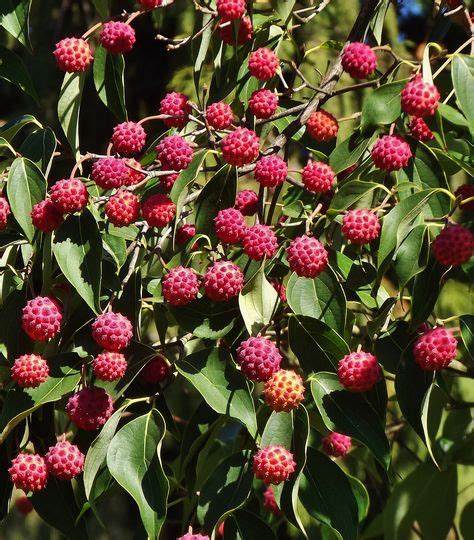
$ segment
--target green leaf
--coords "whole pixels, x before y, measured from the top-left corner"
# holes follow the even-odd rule
[[[123,121],[127,120],[127,113],[125,101],[124,73],[125,63],[123,55],[108,53],[102,46],[98,46],[95,51],[94,55],[93,72],[95,88],[100,99],[119,121]]]
[[[443,118],[444,119],[457,126],[464,127],[469,127],[469,124],[465,117],[456,109],[444,103],[439,103],[438,111]]]
[[[408,333],[408,322],[398,320],[389,326],[388,330],[379,336],[375,343],[375,354],[386,371],[392,373],[396,373],[399,364],[404,351],[408,345],[411,339]]]
[[[347,477],[351,485],[351,488],[357,504],[358,508],[358,519],[359,523],[364,521],[368,514],[370,504],[370,500],[368,492],[364,484],[360,480],[353,476],[347,475]]]
[[[105,19],[108,18],[109,14],[109,0],[92,0],[95,7],[101,19]]]
[[[271,4],[273,8],[280,17],[283,23],[287,23],[291,17],[296,1],[297,0],[271,0]]]
[[[12,51],[3,47],[0,47],[0,77],[15,85],[28,94],[38,103],[38,96],[29,72],[22,59]]]
[[[211,408],[220,414],[225,414],[238,420],[245,425],[252,436],[256,434],[257,428],[254,404],[250,394],[249,383],[242,373],[238,371],[229,356],[228,352],[219,348],[206,349],[190,355],[175,364],[176,368],[196,389],[203,397]]]
[[[365,200],[368,195],[372,196],[372,192],[378,189],[382,189],[381,185],[376,183],[354,180],[344,184],[333,197],[330,206],[330,211],[338,214],[351,207],[355,207],[363,199]]]
[[[463,342],[471,361],[474,360],[474,315],[465,315],[460,318],[461,338]]]
[[[385,84],[380,87],[373,90],[364,101],[362,109],[361,122],[361,128],[363,132],[380,125],[390,124],[398,119],[401,114],[401,110],[400,93],[406,84],[407,80],[403,80]]]
[[[416,275],[423,271],[427,264],[429,253],[429,236],[427,233],[428,226],[424,225],[418,225],[413,228],[402,242],[398,248],[394,265],[396,273],[398,277],[399,285],[401,291],[409,281]]]
[[[247,499],[251,489],[253,480],[253,474],[249,452],[239,452],[232,455],[219,464],[204,484],[200,491],[197,509],[197,516],[199,520],[203,525],[204,529],[208,531],[212,530],[222,517],[239,508],[244,504]]]
[[[387,470],[390,463],[390,447],[381,421],[378,413],[373,407],[368,398],[368,394],[352,393],[344,389],[335,374],[322,372],[311,376],[311,391],[317,407],[323,419],[325,425],[329,430],[339,432],[355,438],[367,446],[378,460]]]
[[[284,412],[272,412],[265,426],[259,446],[263,448],[272,445],[280,445],[291,451],[291,449],[293,434],[293,414]]]
[[[224,540],[278,540],[271,528],[262,520],[257,516],[245,510],[238,510],[237,512],[233,512],[225,521]]]
[[[162,467],[161,456],[161,446],[166,429],[165,422],[158,410],[152,409],[149,413],[132,420],[119,430],[112,440],[107,453],[107,466],[114,479],[130,494],[137,504],[142,522],[149,538],[157,538],[166,518],[169,484]]]
[[[443,413],[448,401],[448,398],[446,394],[438,385],[433,383],[428,389],[423,399],[421,411],[421,420],[425,442],[429,453],[433,461],[438,468],[440,468],[439,461],[436,456],[436,447],[432,444],[435,440],[440,427],[441,420]]]
[[[33,239],[36,231],[32,223],[30,214],[33,206],[45,198],[47,185],[46,180],[41,172],[33,162],[24,158],[17,158],[13,163],[10,169],[7,186],[7,192],[12,212],[25,234],[31,243]]]
[[[244,320],[247,330],[250,335],[255,335],[264,327],[270,323],[279,304],[279,299],[278,294],[274,288],[268,281],[265,276],[265,262],[263,262],[257,273],[245,284],[244,288],[239,295],[239,303],[240,311]]]
[[[343,171],[358,162],[366,150],[371,140],[370,138],[361,138],[358,133],[354,133],[336,146],[329,156],[329,164],[336,173]]]
[[[31,0],[2,0],[0,7],[0,25],[23,45],[28,49],[31,49],[29,37],[29,15],[31,3]]]
[[[200,40],[199,47],[196,52],[195,44],[195,40],[192,42],[194,65],[193,71],[196,94],[200,100],[201,92],[200,81],[204,63],[209,49],[213,32],[213,26],[211,22],[204,31]],[[195,30],[196,32],[203,28],[212,18],[211,14],[207,13],[204,13],[201,21],[197,18],[196,26]]]
[[[462,111],[469,122],[471,131],[474,131],[474,106],[472,98],[474,94],[474,72],[473,59],[467,56],[456,54],[453,58],[451,74],[456,97]]]
[[[79,216],[73,215],[69,216],[56,232],[53,244],[53,252],[62,272],[78,293],[95,313],[101,312],[99,303],[102,268],[102,240],[95,220],[89,210],[84,210]]]
[[[0,127],[0,137],[4,138],[6,141],[11,142],[15,136],[21,129],[27,125],[33,124],[41,128],[43,127],[38,120],[34,116],[30,115],[23,115],[11,121],[6,123]]]
[[[47,177],[49,174],[52,163],[54,153],[56,149],[57,141],[54,133],[48,126],[48,128],[36,130],[27,137],[20,147],[19,151],[22,156],[31,160],[43,173]]]
[[[79,119],[82,96],[86,74],[84,73],[66,73],[61,87],[60,96],[58,102],[58,115],[59,121],[76,159],[79,159],[80,154],[79,145]]]
[[[294,273],[291,275],[286,287],[287,298],[289,306],[295,314],[314,318],[322,321],[341,335],[345,332],[347,312],[346,309],[346,298],[343,290],[333,270],[329,267],[324,272],[314,279],[310,279],[299,277]]]
[[[415,276],[412,287],[411,312],[411,318],[410,325],[413,330],[428,319],[435,307],[440,291],[442,278],[446,271],[446,267],[442,266],[432,257],[423,271]]]

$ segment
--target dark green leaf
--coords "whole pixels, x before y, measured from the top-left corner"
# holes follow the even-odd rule
[[[372,91],[364,101],[362,110],[361,121],[361,128],[364,132],[369,128],[373,128],[379,125],[383,125],[390,124],[398,119],[401,114],[401,110],[400,93],[406,84],[407,80],[402,80],[391,83],[387,83]]]
[[[262,520],[257,516],[245,510],[238,510],[237,512],[233,512],[231,516],[225,520],[225,527],[223,540],[277,540],[277,538],[270,527]]]
[[[366,150],[371,140],[370,138],[361,138],[358,133],[355,133],[337,145],[331,153],[329,157],[329,163],[332,169],[337,173],[343,171],[358,162]]]
[[[402,290],[405,286],[413,277],[421,272],[427,266],[429,251],[429,239],[426,225],[420,225],[414,227],[400,245],[397,251],[394,266],[398,277],[400,290]]]
[[[27,68],[20,57],[13,52],[3,47],[0,47],[0,77],[18,86],[22,91],[27,93],[36,101],[38,101],[38,97],[34,85]]]
[[[100,17],[100,18],[105,19],[108,17],[109,13],[109,0],[92,0],[95,7]]]
[[[58,104],[58,117],[62,128],[76,159],[78,159],[80,154],[79,145],[79,118],[83,89],[86,75],[83,73],[67,73],[64,78],[61,89]]]
[[[0,137],[4,138],[6,141],[10,142],[21,129],[27,125],[33,124],[41,128],[43,127],[39,122],[34,116],[30,115],[23,115],[11,121],[6,123],[0,127]]]
[[[428,261],[428,264],[424,270],[415,276],[412,288],[411,313],[411,328],[415,329],[429,318],[434,308],[437,301],[441,285],[441,281],[447,267],[443,267],[433,258]]]
[[[202,35],[200,40],[199,47],[196,52],[195,41],[193,41],[193,48],[194,66],[193,70],[196,93],[201,98],[201,92],[200,81],[203,67],[210,44],[213,32],[213,26],[212,23],[207,26]],[[205,26],[212,18],[211,14],[204,13],[201,22],[198,17],[197,27],[195,29],[196,32]]]
[[[93,68],[94,82],[97,93],[102,102],[106,105],[119,121],[123,121],[127,120],[127,112],[125,102],[124,71],[125,65],[123,55],[108,53],[102,46],[98,46],[95,50]]]
[[[29,159],[37,165],[46,177],[49,175],[54,153],[57,145],[56,137],[53,131],[49,128],[36,130],[27,137],[20,147],[19,151],[21,155]]]
[[[271,4],[273,8],[280,17],[283,23],[287,23],[291,16],[296,2],[296,0],[271,0]]]
[[[426,445],[430,455],[435,465],[439,467],[439,459],[434,442],[438,433],[444,409],[447,406],[448,398],[446,394],[438,385],[433,383],[428,389],[423,399],[421,413],[421,421]]]
[[[474,69],[472,60],[473,59],[467,56],[458,54],[453,57],[452,68],[451,72],[453,84],[457,99],[462,110],[470,125],[471,131],[474,129],[474,106],[472,98],[474,91]]]
[[[474,360],[474,315],[465,315],[460,318],[461,338],[467,351],[471,361]]]
[[[0,7],[0,25],[23,45],[30,50],[31,47],[29,37],[29,13],[32,0],[2,0]]]
[[[293,435],[293,414],[284,412],[276,413],[278,412],[272,412],[267,422],[261,438],[260,445],[263,448],[272,445],[280,445],[291,451],[291,447]]]
[[[354,180],[344,184],[336,193],[331,201],[330,210],[338,214],[347,209],[361,204],[361,198],[365,201],[368,196],[373,197],[373,190],[381,189],[381,185],[376,183]]]
[[[404,321],[397,321],[391,325],[386,332],[379,336],[375,343],[375,354],[379,361],[383,366],[385,370],[391,373],[396,373],[404,350],[408,345],[411,339],[408,332],[408,323]]]

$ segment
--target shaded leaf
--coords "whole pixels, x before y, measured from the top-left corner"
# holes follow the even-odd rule
[[[94,83],[98,96],[104,104],[114,115],[119,121],[123,121],[127,120],[127,112],[125,102],[124,71],[125,67],[125,62],[122,54],[109,54],[101,45],[95,49],[93,67]]]
[[[78,159],[80,154],[79,145],[79,117],[83,90],[85,79],[85,73],[66,73],[62,85],[58,102],[58,118],[65,135],[73,151],[74,156]]]
[[[0,47],[0,77],[12,83],[31,96],[36,101],[38,101],[38,96],[29,72],[22,59],[12,51],[3,47]]]
[[[278,540],[271,528],[262,520],[257,516],[245,510],[239,510],[235,512],[225,521],[224,540]]]
[[[53,158],[57,143],[55,133],[48,126],[48,128],[36,130],[27,137],[20,147],[19,151],[21,155],[31,160],[43,173],[47,177],[49,174]]]
[[[23,45],[30,50],[31,47],[29,37],[29,13],[32,0],[2,0],[0,7],[0,25]]]
[[[407,80],[403,80],[385,84],[373,90],[364,101],[362,110],[361,121],[361,130],[366,132],[368,128],[373,128],[379,125],[383,125],[390,124],[398,119],[401,114],[401,110],[400,93],[406,84]]]

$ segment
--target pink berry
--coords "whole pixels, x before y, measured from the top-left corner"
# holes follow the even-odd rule
[[[234,118],[233,112],[231,106],[221,101],[212,104],[207,107],[205,113],[206,119],[210,127],[219,130],[225,129],[231,126]]]
[[[26,492],[37,492],[43,490],[46,486],[48,479],[48,473],[44,458],[38,454],[20,453],[11,461],[11,466],[8,470],[11,480],[15,487]]]
[[[342,457],[346,455],[350,450],[352,445],[352,441],[351,437],[335,432],[331,432],[330,434],[322,439],[323,448],[326,454],[332,457]]]
[[[261,89],[253,92],[249,101],[249,107],[253,115],[258,119],[266,119],[271,117],[276,111],[278,107],[278,96],[272,90],[266,89]]]
[[[19,357],[15,360],[11,370],[12,379],[21,387],[28,388],[36,388],[47,379],[49,372],[49,368],[45,359],[39,355],[31,354],[27,354]]]
[[[287,249],[288,261],[291,270],[301,277],[314,278],[326,269],[328,262],[328,252],[322,243],[315,238],[305,235],[303,235],[296,238],[292,241]]]
[[[89,44],[84,39],[72,37],[70,38],[65,38],[57,43],[56,44],[54,54],[58,68],[63,71],[69,73],[85,71],[93,59],[92,53]]]
[[[62,214],[52,200],[43,200],[33,206],[31,213],[31,217],[33,225],[36,229],[46,233],[50,232],[58,228],[62,223],[64,219]]]
[[[332,168],[328,165],[322,162],[310,162],[302,169],[302,177],[303,183],[308,190],[315,193],[324,193],[330,191],[333,186],[335,179],[335,174]]]
[[[253,38],[253,28],[251,20],[248,16],[244,16],[244,17],[240,19],[237,34],[237,44],[241,45],[249,41]],[[232,21],[222,19],[218,27],[219,34],[221,39],[224,43],[229,45],[233,45],[234,41],[234,35]]]
[[[163,0],[138,0],[138,2],[144,9],[148,9],[150,10],[159,7],[163,4]]]
[[[457,352],[457,341],[448,329],[437,327],[426,331],[422,335],[417,338],[413,347],[413,354],[416,362],[423,370],[430,371],[439,370],[448,367],[451,361],[455,359]]]
[[[219,17],[228,20],[233,20],[241,18],[245,14],[246,10],[246,4],[245,0],[217,0],[216,3],[217,10]]]
[[[381,370],[376,357],[372,354],[360,351],[362,352],[353,352],[345,356],[339,361],[337,374],[340,382],[348,390],[354,392],[364,392],[374,387],[380,378],[381,374]]]
[[[273,188],[279,186],[284,182],[288,174],[288,170],[287,163],[280,157],[276,155],[262,156],[257,162],[254,171],[255,178],[261,186]]]
[[[178,135],[170,135],[161,140],[156,148],[157,156],[165,170],[169,170],[180,171],[187,168],[190,164],[193,158],[193,149],[184,138]]]
[[[66,410],[71,420],[77,427],[86,431],[93,431],[104,425],[113,412],[113,403],[112,399],[103,388],[93,387],[85,387],[70,397],[66,405]]]
[[[191,224],[185,224],[178,228],[176,232],[176,243],[179,245],[186,243],[193,238],[196,234],[196,227]]]
[[[170,173],[170,174],[163,176],[161,176],[159,180],[161,185],[163,189],[166,193],[170,193],[179,175],[179,173]]]
[[[467,203],[461,205],[460,207],[463,211],[470,212],[474,212],[474,188],[474,184],[463,184],[456,189],[455,193],[454,193],[456,197],[460,197],[462,202],[468,199],[472,198],[473,200]]]
[[[267,381],[273,374],[279,370],[282,359],[280,352],[274,343],[262,337],[251,337],[241,343],[237,350],[237,361],[246,377],[254,381]]]
[[[243,287],[244,283],[244,276],[239,267],[232,262],[223,260],[224,261],[218,261],[208,268],[203,278],[203,284],[206,296],[213,301],[227,301],[239,294]]]
[[[108,219],[112,224],[118,227],[128,226],[129,225],[137,220],[140,214],[140,202],[137,196],[129,191],[120,191],[111,197],[110,197],[105,207],[105,212]]]
[[[458,266],[463,264],[471,258],[474,248],[474,236],[470,230],[458,224],[453,224],[445,227],[432,243],[432,251],[434,256],[441,265],[448,266]]]
[[[250,74],[260,80],[267,80],[273,77],[277,72],[279,65],[279,59],[277,55],[273,50],[263,47],[251,53],[249,59],[249,70]]]
[[[401,102],[402,110],[408,114],[418,117],[431,116],[436,112],[439,104],[440,95],[436,87],[432,84],[424,82],[422,76],[419,74],[407,83],[401,93]]]
[[[160,114],[173,116],[170,118],[163,119],[165,126],[172,127],[183,128],[189,121],[189,113],[191,112],[191,108],[188,102],[189,98],[184,94],[176,92],[172,92],[167,94],[166,94],[160,104]]]
[[[130,25],[123,22],[115,21],[111,21],[104,23],[102,30],[99,36],[99,42],[107,51],[113,54],[121,54],[131,51],[136,41],[135,32],[133,28]]]
[[[281,516],[282,513],[276,501],[272,487],[268,486],[263,494],[263,505],[266,510],[272,514],[276,516]]]
[[[210,537],[207,535],[203,535],[196,533],[195,534],[191,533],[187,533],[182,536],[176,539],[179,540],[210,540]]]
[[[237,128],[221,140],[221,148],[224,160],[231,165],[236,166],[241,166],[249,164],[255,161],[259,154],[260,140],[254,131],[247,128]]]
[[[341,59],[342,67],[352,78],[365,79],[374,73],[377,65],[377,58],[372,48],[365,44],[360,42],[354,42],[347,45],[344,49]]]
[[[257,211],[258,207],[258,196],[256,192],[250,189],[248,190],[243,190],[237,193],[235,204],[235,208],[241,212],[243,216],[250,216],[254,215]]]
[[[83,470],[85,456],[76,445],[64,440],[49,448],[49,450],[46,454],[45,457],[46,464],[49,474],[58,478],[61,480],[71,480],[80,474]]]
[[[349,241],[355,244],[362,244],[369,243],[379,236],[381,226],[378,217],[373,211],[366,209],[353,209],[355,210],[350,210],[345,213],[342,220],[342,233]]]
[[[247,228],[243,237],[242,242],[244,250],[248,257],[254,260],[260,261],[265,257],[272,258],[278,250],[278,246],[277,237],[270,227],[262,224],[256,224]]]
[[[378,140],[374,145],[371,153],[373,161],[377,168],[390,172],[398,170],[406,166],[412,157],[411,149],[408,143],[399,135],[385,135],[378,139]]]
[[[146,134],[142,125],[134,122],[124,122],[114,127],[112,138],[112,142],[114,150],[119,153],[127,156],[136,154],[142,150],[145,144],[146,138]]]
[[[193,269],[189,268],[185,268],[181,265],[170,270],[163,280],[162,285],[163,294],[165,301],[172,305],[177,306],[187,305],[188,304],[197,298],[200,286],[199,277]]]
[[[147,176],[134,169],[142,169],[141,163],[136,160],[132,158],[127,158],[129,159],[124,159],[124,163],[125,163],[128,169],[128,173],[127,177],[124,181],[124,185],[129,186],[135,185],[143,181]]]
[[[132,325],[128,318],[119,313],[109,312],[99,315],[92,324],[92,336],[94,340],[100,347],[109,351],[117,352],[128,347],[133,336],[133,330]]]
[[[176,212],[176,206],[166,195],[160,194],[156,194],[147,198],[143,204],[142,211],[143,217],[150,226],[155,227],[163,227],[172,221]]]
[[[277,293],[281,302],[286,303],[287,301],[286,288],[282,281],[274,278],[269,280],[271,281],[270,282],[273,287]]]
[[[8,218],[11,212],[10,206],[6,198],[1,196],[0,197],[0,230],[6,229]]]
[[[105,158],[102,158],[96,161],[92,166],[91,177],[94,182],[100,187],[108,190],[117,188],[127,183],[129,176],[129,168],[123,160],[112,157]]]
[[[327,142],[332,140],[337,137],[339,127],[338,122],[333,115],[323,110],[319,110],[311,114],[306,124],[307,131],[309,135],[319,142]]]
[[[276,445],[271,445],[261,449],[254,455],[253,466],[254,473],[257,478],[263,481],[267,484],[272,484],[277,485],[287,480],[295,470],[296,463],[293,458],[293,454],[282,446]]]
[[[125,373],[127,366],[127,361],[124,355],[118,352],[104,351],[93,360],[93,368],[95,376],[100,380],[113,382],[121,378]]]
[[[411,134],[414,138],[422,142],[426,142],[434,139],[434,135],[431,130],[426,123],[423,118],[419,117],[413,117],[408,126]]]
[[[222,242],[231,243],[235,243],[240,241],[244,235],[246,226],[244,217],[240,211],[233,208],[228,208],[219,211],[214,219],[215,230],[217,236]]]
[[[63,214],[71,214],[81,210],[88,204],[89,195],[86,186],[80,179],[73,178],[71,179],[65,179],[57,181],[50,189],[50,198],[59,212]]]
[[[146,384],[151,384],[155,385],[160,383],[169,378],[171,374],[171,370],[170,367],[164,358],[160,356],[156,356],[147,363],[143,369],[140,374],[142,381]]]
[[[28,301],[26,305],[23,309],[22,318],[22,328],[33,341],[46,341],[54,337],[59,333],[62,319],[62,310],[57,300],[50,297],[38,297]]]

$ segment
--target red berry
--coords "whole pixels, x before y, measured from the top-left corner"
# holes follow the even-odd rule
[[[281,516],[282,514],[275,499],[274,492],[271,486],[268,486],[263,494],[263,505],[265,509],[271,513],[276,516]]]
[[[426,331],[420,336],[416,340],[413,347],[413,354],[416,362],[423,370],[430,371],[439,370],[448,367],[451,361],[455,359],[457,352],[457,340],[453,337],[452,332],[443,328],[438,327]]]
[[[58,68],[63,71],[71,73],[85,71],[93,59],[90,47],[88,43],[84,39],[72,37],[70,38],[66,38],[56,43],[54,54]]]
[[[246,227],[244,217],[240,211],[233,208],[228,208],[219,211],[214,219],[215,230],[217,236],[222,242],[231,243],[235,243],[241,240],[244,235]]]
[[[175,306],[180,306],[188,304],[197,298],[200,286],[200,284],[198,276],[194,270],[189,268],[185,268],[181,265],[170,270],[163,280],[162,285],[163,294],[165,301]]]
[[[244,250],[248,257],[254,260],[260,261],[265,257],[272,258],[278,250],[277,237],[270,227],[262,224],[256,224],[247,228],[243,237],[242,242]]]
[[[33,341],[46,341],[54,337],[59,333],[62,319],[62,310],[57,300],[50,297],[40,297],[40,296],[28,301],[22,312],[22,328]]]
[[[93,368],[95,376],[99,379],[105,381],[115,381],[121,378],[125,373],[127,366],[127,361],[124,355],[118,352],[104,351],[93,360]]]
[[[178,135],[171,135],[165,137],[156,147],[157,156],[165,170],[169,170],[180,171],[187,168],[190,164],[193,158],[193,148],[188,144],[184,138]]]
[[[258,207],[258,196],[256,192],[252,190],[243,190],[237,193],[235,204],[235,208],[241,212],[245,216],[250,216],[254,215],[257,211]]]
[[[339,127],[338,122],[333,115],[323,110],[319,110],[311,114],[306,124],[309,135],[319,142],[327,142],[337,137]]]
[[[146,384],[157,384],[162,382],[167,379],[171,375],[171,371],[170,367],[164,358],[160,356],[156,356],[147,363],[143,369],[140,374],[142,381]]]
[[[447,266],[458,266],[463,264],[471,258],[474,248],[474,236],[470,230],[458,224],[452,224],[443,229],[439,235],[435,239],[432,244],[432,251],[434,256],[440,264]]]
[[[140,214],[140,202],[137,196],[129,191],[120,191],[111,197],[110,197],[105,207],[105,212],[108,219],[113,225],[120,227],[129,225],[137,220]]]
[[[253,28],[251,20],[248,16],[244,16],[244,17],[240,19],[239,24],[237,35],[237,44],[241,45],[249,41],[253,38]],[[227,20],[223,19],[219,25],[218,29],[221,40],[225,43],[229,45],[233,45],[234,41],[234,35],[232,21]]]
[[[123,160],[126,164],[128,169],[128,173],[127,177],[124,181],[124,185],[129,186],[135,185],[139,183],[144,180],[147,176],[134,169],[142,169],[141,163],[136,160],[132,158]]]
[[[115,21],[110,21],[103,24],[102,30],[99,36],[99,42],[107,51],[113,54],[121,54],[131,51],[136,41],[135,32],[133,28],[130,25],[123,22]]]
[[[16,509],[22,514],[25,515],[29,514],[33,509],[33,506],[30,500],[27,496],[21,495],[16,499],[15,504]]]
[[[324,193],[332,189],[335,179],[335,174],[332,168],[328,165],[322,162],[310,162],[302,169],[302,177],[303,183],[308,190],[315,193]]]
[[[92,431],[97,429],[104,425],[113,412],[113,403],[112,399],[103,388],[93,387],[85,387],[70,397],[66,405],[66,409],[71,421],[75,423],[77,427],[86,431]]]
[[[249,73],[260,80],[267,80],[273,77],[277,72],[279,65],[279,58],[273,50],[263,47],[251,53],[249,59]]]
[[[426,142],[434,139],[434,135],[424,120],[420,117],[413,117],[409,124],[410,134],[416,139],[422,142]]]
[[[256,478],[262,480],[267,484],[273,484],[277,485],[287,480],[295,470],[296,463],[294,461],[292,453],[282,446],[276,445],[272,445],[261,449],[254,455],[253,468]]]
[[[262,337],[251,337],[241,343],[237,350],[237,361],[246,377],[254,381],[267,381],[273,374],[279,370],[282,359],[280,352],[274,343]]]
[[[226,20],[233,20],[242,18],[246,11],[246,4],[245,0],[217,0],[216,3],[217,12],[220,17]]]
[[[179,245],[186,243],[193,238],[196,234],[196,227],[191,224],[185,224],[178,228],[176,232],[176,243]]]
[[[189,113],[191,112],[191,108],[188,102],[189,98],[184,94],[176,92],[170,92],[163,98],[160,104],[160,114],[173,116],[170,118],[163,119],[164,124],[168,127],[173,127],[182,128],[189,122]]]
[[[294,239],[287,248],[288,260],[291,270],[301,277],[314,278],[324,271],[328,264],[328,253],[322,243],[315,238],[306,235],[302,235]]]
[[[261,186],[273,188],[282,184],[286,179],[288,172],[287,163],[280,157],[276,155],[270,155],[268,156],[264,156],[257,161],[254,172],[255,178]]]
[[[63,214],[71,214],[84,208],[88,204],[89,195],[86,186],[80,179],[73,178],[71,179],[65,179],[57,181],[50,189],[50,198],[58,210]]]
[[[264,393],[266,403],[273,411],[280,412],[289,412],[297,408],[303,399],[305,390],[302,378],[292,370],[281,370],[274,372],[270,378],[266,381]]]
[[[436,87],[432,84],[424,82],[421,75],[417,75],[407,83],[401,93],[401,102],[402,110],[408,114],[418,117],[431,116],[436,112],[439,104],[440,95]]]
[[[62,223],[64,219],[62,214],[52,200],[43,200],[33,206],[31,213],[32,222],[34,227],[43,232],[48,233],[58,228]]]
[[[112,157],[105,158],[102,158],[98,160],[92,165],[91,178],[98,186],[104,189],[114,189],[126,184],[129,178],[129,169],[123,159],[119,159]]]
[[[353,209],[355,210],[350,210],[345,213],[342,220],[342,234],[351,242],[357,244],[362,244],[369,243],[379,236],[381,226],[378,217],[373,211],[365,209]]]
[[[27,492],[31,491],[34,492],[40,491],[46,487],[48,476],[46,465],[44,458],[37,454],[20,453],[11,461],[11,466],[8,470],[12,482],[17,488]]]
[[[83,470],[85,457],[78,447],[65,440],[64,440],[49,448],[49,450],[45,456],[46,465],[49,473],[50,474],[62,480],[71,480],[80,474]]]
[[[279,298],[282,303],[286,303],[287,301],[286,288],[284,284],[279,280],[274,278],[275,279],[269,279],[271,284],[278,294]]]
[[[0,197],[0,230],[2,230],[6,228],[8,218],[11,212],[10,206],[6,198],[1,196]]]
[[[179,173],[170,173],[170,174],[163,176],[160,177],[160,184],[164,190],[168,193],[170,192],[179,175]]]
[[[353,352],[345,356],[339,361],[337,374],[340,382],[347,390],[354,392],[364,392],[374,387],[380,378],[381,374],[381,370],[376,357],[372,354],[360,351],[362,352]]]
[[[399,135],[385,135],[378,139],[378,140],[374,145],[371,153],[373,161],[377,168],[390,172],[391,171],[395,171],[407,165],[412,156],[411,148],[407,142]]]
[[[133,330],[132,325],[128,318],[119,313],[109,312],[99,315],[92,324],[92,337],[97,344],[104,349],[117,352],[125,348],[129,345],[133,335]]]
[[[351,437],[335,432],[331,432],[330,434],[322,439],[323,448],[326,454],[333,457],[342,457],[346,455],[350,450],[352,445],[352,441]]]
[[[372,48],[365,44],[360,42],[354,42],[347,45],[344,49],[341,59],[342,67],[351,77],[361,79],[367,78],[374,73],[377,65],[377,58]]]
[[[456,189],[455,193],[454,193],[456,197],[460,197],[462,202],[470,198],[474,198],[474,184],[463,184]],[[460,208],[464,211],[469,212],[474,212],[474,199],[469,202],[464,204],[461,204]]]
[[[176,212],[176,206],[166,195],[160,194],[155,194],[146,199],[142,208],[142,213],[143,217],[150,226],[155,227],[163,227],[173,220]]]
[[[203,535],[196,533],[195,534],[191,533],[187,533],[182,536],[176,539],[179,540],[210,540],[210,537],[207,535]]]
[[[203,284],[205,292],[208,298],[214,301],[227,301],[239,294],[243,287],[244,283],[244,276],[239,267],[230,261],[223,260],[216,262],[208,268],[203,278]]]
[[[163,4],[163,0],[138,0],[138,3],[145,9],[153,9],[159,7]]]
[[[224,160],[231,165],[237,166],[241,166],[249,164],[255,161],[259,154],[260,140],[254,131],[247,128],[237,128],[221,140],[221,148]]]
[[[220,130],[230,127],[233,121],[234,117],[233,112],[231,106],[221,101],[212,104],[207,107],[205,113],[206,119],[210,127]]]
[[[249,108],[254,116],[259,119],[266,119],[271,117],[276,111],[278,107],[278,96],[272,90],[266,89],[261,89],[253,92],[249,101]]]
[[[44,358],[38,355],[32,354],[27,354],[19,357],[15,360],[11,370],[12,379],[21,387],[28,388],[36,388],[48,378],[49,370],[48,364]]]
[[[144,128],[140,124],[133,122],[124,122],[114,127],[112,138],[113,149],[120,154],[127,155],[132,155],[141,151],[145,145],[146,135]]]

